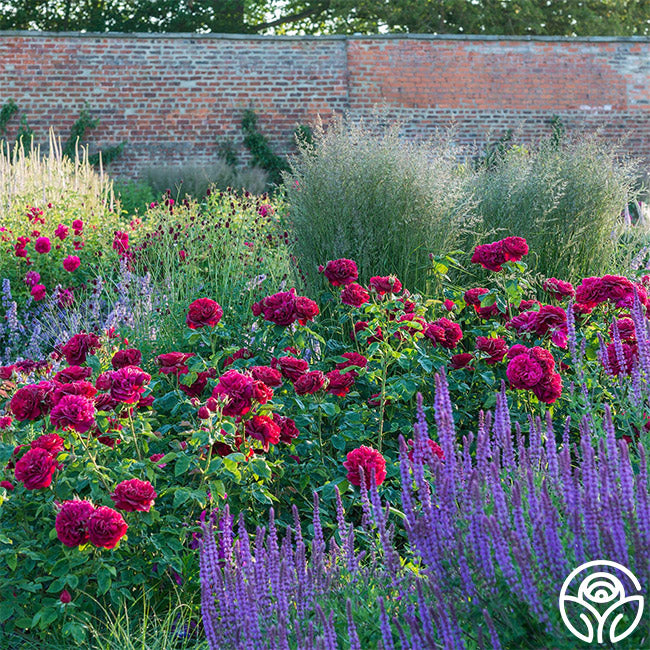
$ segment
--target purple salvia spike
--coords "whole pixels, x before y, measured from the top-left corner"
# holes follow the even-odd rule
[[[628,443],[624,440],[618,440],[619,455],[620,453],[619,471],[622,501],[624,509],[629,513],[633,513],[634,507],[634,473],[630,462],[629,449]]]
[[[528,418],[529,424],[529,450],[530,460],[532,467],[535,471],[538,471],[540,467],[542,455],[542,447],[541,422],[539,418],[533,419],[529,414]]]
[[[496,628],[493,621],[488,612],[487,609],[483,609],[482,611],[486,624],[489,633],[490,639],[492,646],[492,650],[501,650],[502,648]]]
[[[638,445],[639,459],[639,470],[637,478],[637,504],[636,506],[638,526],[640,531],[645,551],[645,561],[650,560],[650,505],[648,495],[648,472],[646,454],[643,444],[639,441]]]
[[[588,550],[592,558],[598,558],[601,554],[597,521],[598,517],[596,501],[599,493],[599,484],[594,461],[594,453],[590,443],[584,434],[581,442],[582,456],[582,460],[581,464],[583,488],[582,507],[584,515],[585,529]]]
[[[405,515],[407,523],[414,519],[414,510],[413,493],[412,489],[413,481],[411,468],[411,464],[408,458],[408,449],[404,438],[400,434],[399,439],[400,475],[401,489],[402,509]]]
[[[512,428],[506,392],[505,382],[501,381],[501,391],[497,395],[497,402],[495,410],[495,428],[497,419],[497,412],[499,413],[499,417],[501,432],[501,441],[503,452],[503,456],[504,466],[510,470],[514,470],[516,466],[512,441]]]
[[[349,643],[348,647],[351,650],[361,650],[361,646],[359,638],[352,614],[352,608],[350,599],[348,597],[346,604],[346,611],[348,623],[348,637]]]
[[[383,598],[379,597],[378,599],[380,611],[380,627],[384,649],[385,650],[395,650],[390,623],[386,612]]]
[[[449,487],[451,491],[449,496],[452,500],[455,499],[457,466],[456,437],[453,418],[453,411],[450,399],[448,386],[445,372],[442,370],[436,374],[435,381],[436,385],[435,398],[435,418],[441,447],[444,453],[445,460],[444,469],[444,474],[450,477]]]
[[[558,462],[556,442],[552,419],[548,410],[545,417],[546,421],[545,455],[549,474],[553,483],[556,484],[558,480]]]
[[[492,544],[494,548],[496,560],[507,583],[511,590],[515,593],[521,592],[516,571],[512,563],[511,557],[506,535],[504,535],[502,529],[494,516],[488,519],[488,525],[491,535]]]
[[[573,311],[573,300],[570,300],[566,310],[567,330],[567,339],[573,365],[576,369],[580,365],[580,361],[578,357],[577,342],[577,337],[575,325],[575,317]]]
[[[614,344],[615,351],[618,365],[622,369],[631,370],[628,366],[622,345],[622,341],[620,336],[620,332],[615,317],[612,322],[612,340]]]
[[[359,467],[360,479],[360,493],[362,509],[362,527],[366,532],[370,530],[372,519],[371,505],[370,502],[367,489],[365,473],[363,467]]]
[[[326,617],[320,605],[318,603],[316,606],[317,613],[323,625],[324,634],[323,637],[324,644],[323,645],[324,650],[338,650],[338,646],[336,638],[336,632],[333,623],[333,612],[330,612],[330,616]]]
[[[571,419],[569,415],[565,420],[563,431],[563,439],[562,444],[564,448],[568,449],[570,445],[570,427]]]
[[[419,392],[416,397],[417,401],[416,423],[414,425],[414,438],[413,461],[412,465],[414,478],[418,491],[419,497],[426,511],[430,508],[430,502],[429,497],[430,491],[429,486],[424,476],[424,465],[426,453],[430,453],[428,442],[429,436],[425,413],[424,413],[422,396]]]
[[[323,560],[323,554],[325,550],[325,543],[320,519],[319,500],[317,493],[314,491],[313,500],[314,505],[313,512],[313,521],[314,537],[312,545],[312,559],[318,572],[321,569]],[[364,480],[362,476],[361,484],[364,484]]]
[[[381,502],[379,498],[373,468],[372,472],[370,494],[371,502],[373,506],[374,514],[374,522],[378,530],[385,563],[394,586],[397,586],[400,563],[399,557],[393,548],[386,528],[386,521]]]
[[[645,309],[640,301],[636,287],[634,288],[634,302],[632,310],[632,318],[634,322],[640,366],[647,381],[650,376],[650,349],[648,337],[648,328],[645,316]]]
[[[543,527],[547,540],[547,544],[549,551],[550,565],[555,581],[555,587],[559,588],[561,583],[565,579],[567,572],[567,560],[565,550],[559,535],[559,529],[560,515],[557,509],[554,505],[549,495],[546,483],[543,484],[540,500],[542,513],[544,522]]]
[[[486,426],[486,419],[483,411],[480,411],[479,416],[479,422],[477,434],[476,463],[480,476],[485,476],[487,472],[489,453],[489,447],[490,443],[488,430]]]
[[[602,336],[598,331],[597,336],[599,343],[599,348],[598,357],[600,362],[603,366],[606,372],[610,376],[614,376],[609,362],[609,359],[605,343]]]
[[[524,462],[527,457],[525,445],[525,442],[519,422],[515,422],[515,434],[517,449],[517,457],[520,466]]]

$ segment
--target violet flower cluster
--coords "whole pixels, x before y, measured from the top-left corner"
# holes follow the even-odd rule
[[[437,376],[434,410],[438,441],[444,452],[445,461],[430,453],[427,422],[419,395],[412,461],[404,441],[400,440],[401,512],[398,529],[389,524],[388,513],[374,486],[369,494],[362,489],[363,527],[374,534],[376,544],[369,554],[359,553],[353,526],[347,521],[338,499],[338,534],[326,545],[316,497],[311,544],[302,537],[299,520],[280,537],[271,511],[269,529],[260,528],[252,540],[241,519],[236,526],[228,510],[217,521],[205,521],[200,560],[203,625],[211,650],[231,648],[264,649],[409,648],[442,648],[571,647],[571,635],[561,622],[557,605],[560,588],[571,571],[586,561],[603,559],[618,562],[633,571],[643,586],[650,584],[650,504],[646,453],[642,443],[632,446],[616,437],[608,406],[601,426],[590,414],[579,423],[580,441],[571,444],[568,422],[557,428],[551,418],[529,420],[528,427],[512,426],[504,388],[497,396],[495,412],[480,416],[476,432],[458,442],[446,377],[443,373]],[[370,571],[383,592],[369,626],[367,613],[361,621],[349,601],[335,613],[325,606],[352,584],[367,585]]]

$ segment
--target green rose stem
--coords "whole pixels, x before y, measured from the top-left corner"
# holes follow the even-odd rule
[[[94,454],[90,451],[90,447],[86,443],[82,435],[78,435],[79,439],[87,455],[90,459],[93,466],[94,467],[101,482],[108,493],[112,491],[108,484],[104,478],[104,474],[98,465],[95,458]]]
[[[133,419],[132,412],[129,412],[129,423],[132,436],[137,456],[139,461],[142,461],[142,457],[140,449],[137,442],[137,438]]]

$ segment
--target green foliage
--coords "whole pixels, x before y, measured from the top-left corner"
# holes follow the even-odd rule
[[[141,214],[147,210],[151,203],[155,201],[156,196],[151,186],[146,181],[137,181],[130,180],[126,181],[114,181],[114,190],[116,198],[119,203],[120,210],[126,215],[130,215]]]
[[[217,144],[219,157],[228,165],[233,168],[237,167],[239,163],[239,158],[236,146],[233,139],[222,138],[218,140]]]
[[[289,167],[285,158],[274,153],[266,136],[259,131],[257,124],[258,119],[256,113],[251,109],[246,109],[243,114],[241,124],[244,135],[244,143],[251,155],[252,164],[265,170],[269,175],[269,182],[274,185],[279,185],[282,180],[282,172],[288,171]]]
[[[91,117],[87,106],[82,109],[79,117],[72,126],[68,138],[62,148],[62,153],[72,159],[75,157],[78,146],[83,144],[85,140],[87,132],[97,127],[99,120]]]
[[[406,142],[399,137],[398,127],[384,127],[380,123],[358,124],[339,121],[325,131],[319,127],[314,134],[315,144],[301,143],[285,182],[292,224],[297,238],[296,249],[300,268],[310,288],[318,287],[317,268],[328,260],[342,257],[356,259],[362,280],[367,281],[371,275],[393,273],[414,290],[425,291],[429,288],[429,255],[455,249],[463,231],[471,227],[472,196],[468,188],[469,172],[457,164],[457,150],[445,140],[420,144]]]
[[[13,116],[18,110],[17,104],[10,98],[6,103],[4,103],[0,109],[0,136],[4,136],[6,132],[7,125]]]

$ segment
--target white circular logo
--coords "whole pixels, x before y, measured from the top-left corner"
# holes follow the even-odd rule
[[[559,598],[560,613],[565,624],[572,634],[586,643],[618,642],[630,635],[638,625],[642,617],[644,606],[644,598],[640,594],[641,586],[635,575],[621,564],[606,560],[598,560],[584,563],[570,573],[563,584]],[[612,572],[603,569],[610,566],[625,576],[636,593],[627,596],[625,587],[620,577]],[[577,589],[577,595],[568,595],[574,579],[580,576],[581,580]],[[619,629],[625,613],[634,614],[632,622]]]

